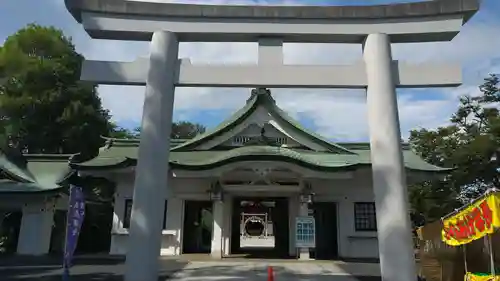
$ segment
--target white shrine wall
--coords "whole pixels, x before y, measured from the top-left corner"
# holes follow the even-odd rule
[[[376,232],[355,231],[354,224],[354,202],[374,202],[374,197],[370,182],[371,172],[368,170],[355,173],[353,178],[347,179],[314,179],[308,180],[311,184],[315,194],[314,201],[321,202],[335,202],[337,206],[337,229],[338,253],[341,258],[378,258],[378,241]],[[163,230],[161,255],[180,255],[182,251],[184,204],[185,200],[209,200],[208,190],[211,182],[205,179],[171,178],[172,193],[165,196],[165,200],[168,200],[166,216],[166,229]],[[133,198],[133,172],[116,177],[117,188],[115,198],[110,255],[126,255],[127,248],[128,230],[122,227],[125,213],[125,200]],[[289,253],[295,256],[295,218],[299,213],[299,198],[298,193],[285,192],[279,193],[270,191],[267,196],[284,196],[289,197],[289,219],[290,235]],[[231,229],[232,195],[226,193],[223,203],[223,222],[221,242],[221,250],[224,255],[229,255]],[[251,193],[246,192],[244,196],[252,196]],[[263,196],[262,192],[252,195]]]
[[[32,197],[24,196],[7,195],[1,197],[0,204],[0,211],[6,212],[22,210],[22,216],[16,253],[22,255],[31,255],[36,256],[48,254],[50,250],[50,245],[52,237],[52,233],[54,222],[54,215],[57,210],[66,210],[68,205],[68,196],[62,195],[57,197],[33,196]]]
[[[211,182],[207,180],[170,178],[173,193],[166,195],[164,200],[167,200],[166,221],[166,227],[162,232],[162,242],[161,255],[181,255],[182,232],[184,209],[184,200],[209,200],[208,190]],[[115,255],[121,255],[126,254],[128,234],[128,230],[123,227],[123,223],[125,212],[125,201],[133,198],[133,193],[134,177],[132,172],[122,176],[116,180],[115,204],[114,208],[110,254]]]

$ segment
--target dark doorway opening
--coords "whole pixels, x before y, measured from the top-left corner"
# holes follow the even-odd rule
[[[76,252],[80,254],[99,253],[109,253],[111,242],[111,232],[113,220],[114,209],[112,203],[94,203],[91,201],[87,201],[85,209],[85,216],[80,233],[76,250]],[[66,220],[67,216],[65,213],[63,224],[62,237],[65,237]]]
[[[212,228],[213,221],[212,206],[213,206],[211,201],[185,201],[184,212],[183,242],[183,254],[206,253],[211,253]]]
[[[14,254],[17,252],[17,248],[22,218],[22,211],[0,211],[0,216],[4,216],[0,220],[0,239],[4,240],[0,247],[0,254]]]
[[[231,257],[258,258],[289,258],[289,229],[288,206],[288,198],[276,197],[235,197],[233,202],[231,236]]]
[[[49,251],[49,253],[54,254],[63,254],[64,250],[65,239],[66,229],[67,211],[61,210],[56,210],[54,214],[52,230]]]
[[[310,257],[318,260],[331,260],[338,259],[338,247],[337,224],[337,210],[336,203],[332,202],[314,202],[312,205],[312,209],[314,213],[316,232],[315,238],[316,248],[310,250]]]

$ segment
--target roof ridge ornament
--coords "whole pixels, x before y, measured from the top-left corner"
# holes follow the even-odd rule
[[[281,146],[277,141],[272,138],[265,135],[266,131],[264,126],[258,126],[261,128],[259,136],[250,137],[248,141],[243,144],[243,146],[254,146],[258,145],[271,146]]]
[[[108,149],[112,146],[113,146],[114,140],[110,138],[106,140],[105,143],[105,148]]]
[[[248,103],[255,98],[256,98],[259,96],[264,96],[274,103],[275,103],[274,97],[273,99],[270,89],[259,87],[259,88],[255,88],[251,90],[251,94],[249,98],[248,98],[246,102]]]

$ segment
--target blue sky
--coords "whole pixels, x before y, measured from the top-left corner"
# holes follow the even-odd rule
[[[488,73],[500,73],[500,0],[483,0],[481,11],[463,27],[462,32],[452,42],[411,44],[398,44],[393,46],[393,58],[416,63],[428,61],[461,62],[463,67],[464,84],[459,88],[445,89],[398,90],[398,98],[402,132],[405,137],[412,128],[433,128],[447,124],[449,118],[456,108],[460,94],[477,94],[477,87]],[[333,140],[350,141],[366,141],[368,136],[365,99],[363,91],[349,90],[272,90],[278,104],[304,125]],[[56,26],[72,37],[77,48],[87,59],[130,61],[139,56],[148,56],[148,45],[143,42],[124,42],[91,39],[65,9],[63,0],[0,0],[0,42],[28,23]],[[249,94],[250,89],[190,88],[176,90],[174,119],[201,123],[212,128],[243,105]],[[114,120],[123,127],[133,128],[140,124],[144,88],[127,86],[100,86],[99,91],[104,106],[111,111]],[[255,62],[257,58],[257,45],[249,43],[220,44],[214,43],[182,43],[179,55],[195,62],[215,62],[236,63]],[[361,46],[339,44],[285,44],[285,62],[300,63],[352,63],[361,59]],[[392,0],[239,0],[187,1],[174,2],[220,4],[265,4],[364,5],[403,2]],[[404,2],[418,2],[408,0]]]

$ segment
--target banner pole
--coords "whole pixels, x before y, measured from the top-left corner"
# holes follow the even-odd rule
[[[493,277],[494,279],[496,275],[496,273],[494,259],[494,255],[493,251],[491,235],[488,235],[487,238],[489,250],[490,257],[490,261],[491,273]]]
[[[461,247],[463,248],[464,264],[465,268],[465,272],[468,273],[467,257],[466,244],[465,244]]]
[[[68,266],[66,262],[66,255],[68,244],[67,238],[68,236],[68,225],[70,222],[71,202],[71,195],[73,186],[71,185],[69,186],[68,203],[66,217],[65,227],[64,244],[64,248],[62,266],[63,271],[62,276],[62,281],[66,281],[69,280],[69,270]]]
[[[82,189],[74,185],[70,185],[68,208],[66,220],[65,240],[63,260],[63,266],[62,281],[68,281],[70,278],[70,270],[73,257],[76,247],[78,239],[79,233],[81,229],[85,215],[85,201]]]

